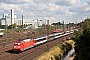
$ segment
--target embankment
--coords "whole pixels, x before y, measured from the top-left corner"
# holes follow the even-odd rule
[[[42,55],[34,59],[35,60],[59,60],[66,55],[67,55],[68,52],[73,48],[74,48],[74,41],[70,40],[67,41],[63,42],[62,42],[56,46],[55,46],[48,51],[50,52],[46,52],[42,54]]]

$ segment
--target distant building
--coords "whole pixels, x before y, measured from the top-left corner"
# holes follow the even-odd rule
[[[3,25],[5,25],[5,18],[1,18],[0,20],[0,24]],[[11,18],[8,18],[7,21],[7,25],[11,25]]]
[[[6,14],[4,13],[2,18],[0,18],[0,23],[1,25],[5,25],[5,16],[7,16],[6,22],[7,20],[7,25],[11,25],[15,23],[18,25],[22,25],[22,18],[18,18],[16,17],[16,13],[14,13],[14,9],[11,9],[11,18],[8,18],[8,14]],[[37,27],[42,25],[42,20],[38,20],[38,19],[35,20],[27,18],[23,18],[23,25],[31,25],[35,27],[33,28],[39,28]]]
[[[27,18],[24,18],[23,21],[23,25],[30,25],[28,26],[32,25],[34,28],[38,28],[38,26],[42,26],[42,21],[40,20],[35,20]],[[22,19],[18,18],[19,19],[15,19],[15,23],[18,25],[22,25]]]
[[[11,18],[8,18],[8,14],[4,13],[2,18],[0,19],[0,23],[1,25],[5,25],[5,16],[7,16],[7,21],[6,19],[7,25],[11,25],[15,23],[14,20],[14,9],[11,9]]]

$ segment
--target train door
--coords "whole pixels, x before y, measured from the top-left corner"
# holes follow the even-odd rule
[[[21,43],[21,50],[24,51],[24,43]]]
[[[29,43],[29,48],[35,47],[34,46],[34,39],[31,39]]]

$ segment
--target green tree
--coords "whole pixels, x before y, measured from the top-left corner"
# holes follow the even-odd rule
[[[17,25],[16,23],[13,24],[8,26],[7,28],[10,29],[13,27],[14,29],[18,26]]]
[[[85,28],[89,28],[90,26],[90,18],[88,18],[86,19],[80,23],[80,26],[83,30]]]
[[[75,41],[75,51],[76,55],[74,59],[75,60],[90,60],[90,19],[85,19],[84,21],[80,23],[81,29],[79,32],[75,32],[75,35],[73,40]]]
[[[17,24],[15,22],[13,25],[13,28],[16,28],[17,26]]]
[[[75,38],[74,41],[76,42],[75,45],[75,51],[76,55],[74,59],[75,60],[90,60],[90,28],[85,28],[87,29],[84,29],[82,33],[78,33]]]

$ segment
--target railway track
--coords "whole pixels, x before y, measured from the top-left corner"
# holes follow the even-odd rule
[[[11,47],[7,47],[7,50],[3,49],[2,53],[4,54],[0,54],[0,60],[32,60],[43,53],[44,52],[49,51],[50,48],[58,44],[63,41],[65,41],[62,39],[67,38],[69,37],[67,36],[63,36],[65,37],[62,37],[58,39],[48,42],[36,47],[30,49],[19,54],[15,54],[12,52],[12,46],[10,44]],[[7,46],[9,46],[8,44]],[[1,51],[1,50],[0,49],[0,51]]]

